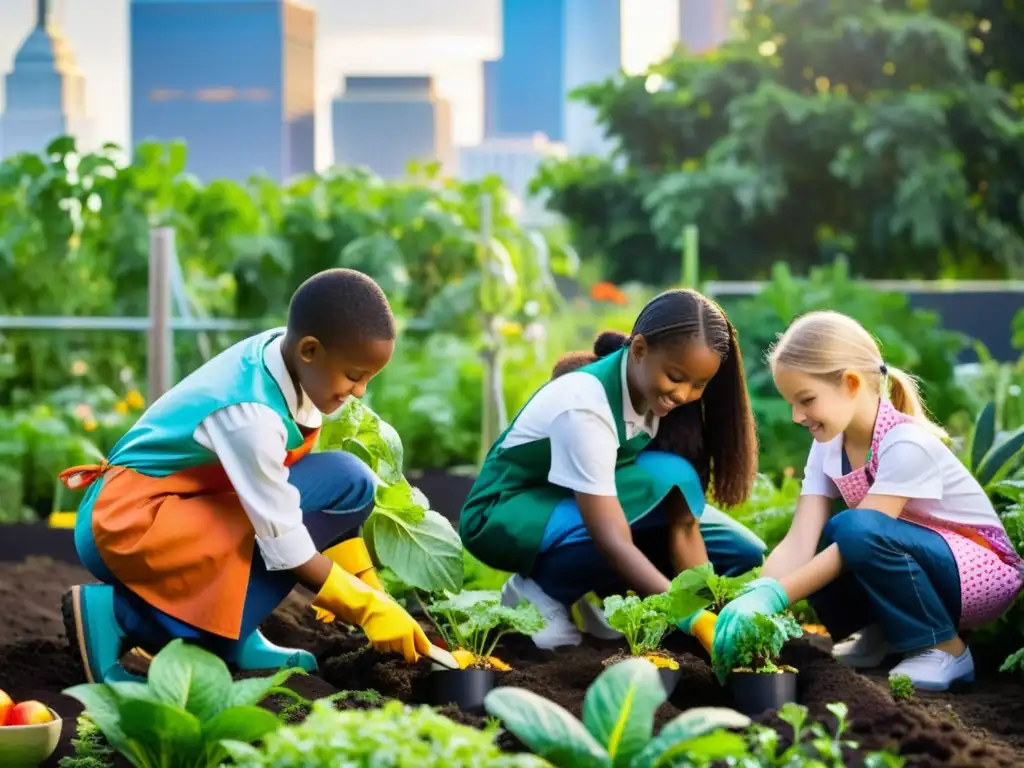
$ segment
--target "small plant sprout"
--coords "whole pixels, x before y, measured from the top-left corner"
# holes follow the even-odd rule
[[[525,600],[514,607],[502,605],[500,592],[494,591],[464,591],[457,594],[447,593],[444,599],[432,601],[426,610],[429,617],[462,668],[488,668],[507,672],[510,667],[493,655],[498,643],[503,636],[510,633],[532,635],[545,627],[545,621],[535,606]]]
[[[678,669],[678,663],[671,659],[661,650],[664,637],[683,619],[708,605],[709,600],[697,596],[686,589],[677,576],[667,592],[640,598],[634,595],[621,596],[613,595],[605,598],[603,606],[606,619],[611,627],[622,634],[626,640],[631,656],[646,658],[659,668]]]
[[[889,679],[889,685],[892,696],[897,700],[908,700],[913,698],[915,694],[915,689],[912,680],[906,675],[893,675]]]
[[[724,670],[724,672],[735,671],[753,672],[759,674],[774,674],[783,671],[797,671],[791,668],[778,665],[779,656],[784,646],[789,640],[801,637],[803,633],[801,627],[791,615],[781,614],[773,616],[758,614],[752,618],[752,631],[744,634],[740,639],[737,648],[740,665],[734,670]]]
[[[675,589],[682,590],[708,601],[708,609],[717,614],[730,602],[742,593],[745,586],[760,575],[760,568],[753,569],[744,574],[734,577],[715,575],[712,564],[708,563],[685,571],[677,576],[673,583]]]
[[[1006,658],[1006,659],[1000,667],[1000,672],[1015,672],[1024,674],[1024,648],[1021,648]]]

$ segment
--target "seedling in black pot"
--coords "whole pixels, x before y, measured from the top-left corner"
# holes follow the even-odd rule
[[[603,661],[606,666],[631,658],[644,658],[656,666],[667,695],[671,696],[680,678],[679,664],[662,646],[664,638],[680,621],[708,605],[710,601],[684,588],[677,576],[667,592],[648,596],[642,599],[634,595],[624,597],[615,595],[604,598],[604,613],[609,625],[625,637],[629,650],[628,654],[619,653]]]
[[[791,639],[802,636],[802,628],[790,614],[783,614],[772,616],[759,614],[753,617],[751,631],[741,636],[737,647],[739,665],[728,672],[728,681],[735,709],[747,715],[757,715],[769,709],[779,709],[787,703],[796,701],[798,671],[794,668],[778,664],[779,656],[784,645]]]
[[[545,625],[545,621],[535,606],[525,601],[514,607],[502,605],[500,592],[495,591],[464,591],[433,602],[425,610],[461,668],[454,670],[435,667],[427,678],[427,695],[430,704],[437,706],[453,703],[462,711],[473,714],[483,714],[483,699],[495,685],[496,675],[509,671],[510,667],[493,654],[499,641],[505,634],[515,632],[529,635],[540,631]]]

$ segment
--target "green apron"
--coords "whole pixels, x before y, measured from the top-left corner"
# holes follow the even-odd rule
[[[492,447],[462,509],[459,528],[464,546],[477,558],[491,567],[510,572],[529,574],[537,557],[547,524],[556,506],[575,495],[572,490],[553,485],[547,481],[551,463],[550,441],[546,438],[508,448],[501,446],[523,412],[522,409]],[[628,521],[631,525],[659,505],[678,484],[671,479],[654,476],[636,463],[636,458],[651,441],[651,436],[643,433],[627,440],[623,412],[623,366],[627,347],[580,369],[584,373],[596,377],[605,391],[617,426],[619,444],[615,475],[618,498]]]

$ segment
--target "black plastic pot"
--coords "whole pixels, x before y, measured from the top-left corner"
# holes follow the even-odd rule
[[[671,697],[681,677],[681,671],[677,669],[663,668],[659,668],[658,672],[667,695]]]
[[[744,672],[733,672],[730,676],[729,683],[735,710],[749,716],[759,715],[767,710],[781,708],[784,704],[796,701],[797,687],[797,672],[766,673]]]
[[[485,669],[467,669],[463,670],[434,670],[427,676],[427,691],[428,703],[434,706],[442,706],[453,703],[464,713],[480,715],[484,714],[483,700],[493,688],[495,681],[495,674],[493,670]]]

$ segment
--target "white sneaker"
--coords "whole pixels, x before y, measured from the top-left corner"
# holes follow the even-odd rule
[[[576,602],[572,608],[571,615],[577,628],[584,633],[603,640],[617,640],[623,638],[622,634],[610,626],[604,614],[603,608],[598,598],[587,595]]]
[[[969,683],[974,681],[974,667],[972,655],[968,648],[961,656],[956,657],[949,653],[935,648],[911,655],[894,667],[889,674],[890,678],[899,675],[904,675],[910,678],[916,688],[927,691],[945,691],[955,682]]]
[[[534,604],[546,621],[546,626],[530,637],[538,648],[548,650],[563,646],[575,646],[581,643],[582,635],[573,623],[565,606],[545,593],[533,580],[514,573],[502,588],[502,604],[512,607],[524,600]]]
[[[891,652],[891,647],[884,635],[880,626],[874,624],[851,636],[849,640],[836,644],[833,648],[833,655],[840,664],[855,668],[870,668],[879,666]]]

